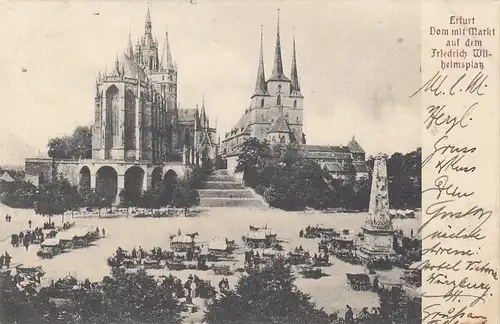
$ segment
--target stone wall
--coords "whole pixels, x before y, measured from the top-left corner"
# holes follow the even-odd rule
[[[53,164],[52,159],[48,158],[35,158],[31,159],[25,159],[25,175],[26,173],[25,179],[31,179],[31,180],[35,177],[46,176],[46,180],[50,182],[52,180]],[[38,178],[37,183],[38,185]]]

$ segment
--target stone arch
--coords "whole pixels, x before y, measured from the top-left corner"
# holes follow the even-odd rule
[[[113,146],[113,140],[114,136],[118,133],[118,115],[119,111],[118,102],[119,90],[115,85],[111,85],[106,91],[106,105],[105,128],[105,152],[106,158],[111,158],[110,154],[110,150]]]
[[[118,192],[118,173],[113,167],[109,166],[103,166],[97,170],[96,175],[96,193],[99,199],[107,203],[107,204],[111,204],[115,202]]]
[[[91,174],[90,170],[88,166],[84,166],[80,169],[79,174],[79,178],[78,187],[79,191],[83,192],[87,192],[90,191],[91,185]]]
[[[124,188],[130,193],[132,197],[139,197],[143,190],[143,186],[145,174],[144,170],[138,166],[132,166],[127,169],[124,175]]]
[[[164,174],[163,181],[163,183],[165,195],[165,199],[167,204],[171,203],[173,198],[178,176],[176,172],[174,170],[170,169]]]
[[[155,167],[152,172],[151,179],[151,183],[152,187],[154,187],[162,183],[162,171],[163,171],[161,167]]]
[[[125,104],[124,127],[124,146],[126,150],[132,150],[136,149],[136,133],[135,135],[136,127],[136,102],[135,104],[136,99],[134,94],[132,90],[127,90],[125,94]]]

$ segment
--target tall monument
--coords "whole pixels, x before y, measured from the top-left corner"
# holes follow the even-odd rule
[[[388,182],[386,161],[387,157],[383,154],[378,154],[375,159],[374,164],[372,184],[370,199],[369,212],[363,227],[364,241],[359,251],[360,257],[366,260],[391,258],[394,254],[393,245],[393,238],[395,231],[393,227],[392,221],[389,215],[389,203]]]

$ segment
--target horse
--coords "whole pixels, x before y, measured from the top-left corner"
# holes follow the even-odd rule
[[[53,230],[51,231],[47,234],[47,238],[55,238],[57,234],[57,231]]]

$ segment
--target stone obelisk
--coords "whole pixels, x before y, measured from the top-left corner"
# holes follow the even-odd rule
[[[389,215],[389,198],[388,187],[387,164],[386,162],[387,158],[384,154],[378,154],[375,158],[372,176],[372,183],[369,208],[369,212],[362,228],[364,240],[359,252],[360,257],[367,260],[391,258],[394,254],[393,247],[393,242],[394,230],[391,219]]]

